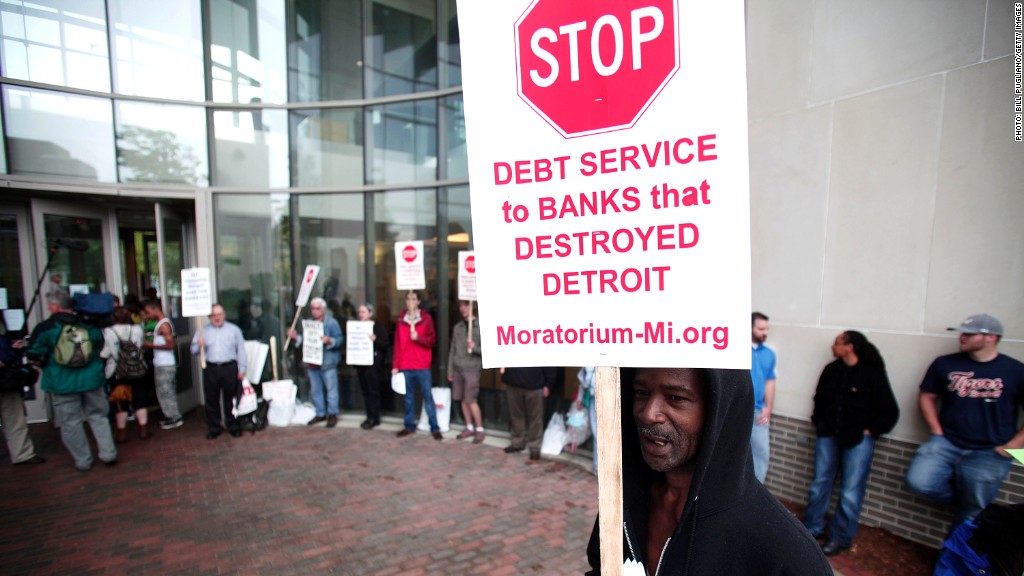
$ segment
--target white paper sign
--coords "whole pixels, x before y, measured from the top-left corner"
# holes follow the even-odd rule
[[[355,321],[351,320],[346,322],[346,363],[350,365],[363,366],[371,366],[373,363],[373,347],[374,343],[370,338],[373,333],[374,321]]]
[[[70,284],[68,289],[69,295],[74,296],[77,294],[89,294],[89,284]]]
[[[303,362],[309,364],[322,365],[323,359],[324,344],[322,339],[324,335],[324,326],[323,322],[311,320],[302,320],[303,332]]]
[[[6,309],[2,311],[4,324],[7,330],[11,332],[21,331],[25,325],[25,311],[21,309]]]
[[[212,299],[210,277],[210,270],[206,268],[193,268],[181,270],[182,308],[182,317],[208,316],[211,312],[212,308]]]
[[[477,300],[477,288],[475,252],[471,251],[460,251],[458,254],[458,296],[459,300]]]
[[[303,307],[307,305],[314,284],[321,268],[316,265],[307,265],[300,286],[296,302],[296,306]]]
[[[4,310],[8,308],[7,292],[7,288],[0,288],[0,310]]]
[[[424,259],[423,241],[412,241],[410,242],[395,242],[396,275],[396,290],[419,290],[425,288]]]
[[[567,365],[749,368],[750,259],[744,17],[743,1],[623,0],[616,2],[560,2],[556,0],[458,0],[472,210],[484,366],[563,366]]]

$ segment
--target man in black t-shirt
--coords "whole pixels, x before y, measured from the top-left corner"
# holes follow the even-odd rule
[[[911,491],[925,498],[955,505],[954,527],[980,513],[996,496],[1014,460],[1006,450],[1024,447],[1024,428],[1017,428],[1019,409],[1024,407],[1024,364],[996,350],[1004,331],[1001,323],[990,315],[980,314],[969,317],[953,330],[959,332],[960,353],[938,357],[930,366],[920,387],[919,403],[922,414],[932,433],[930,440],[919,448],[907,472],[906,481]]]

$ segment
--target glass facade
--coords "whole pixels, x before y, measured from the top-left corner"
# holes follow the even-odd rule
[[[282,344],[294,318],[297,278],[309,263],[322,267],[312,295],[325,298],[333,315],[343,322],[365,301],[377,306],[377,318],[390,330],[395,316],[403,310],[405,294],[395,289],[395,241],[421,240],[425,246],[426,289],[421,292],[423,306],[436,320],[439,340],[433,358],[435,385],[444,385],[450,330],[458,318],[456,274],[458,251],[472,249],[456,0],[176,0],[172,11],[163,0],[0,1],[0,78],[4,135],[0,167],[11,178],[74,182],[86,180],[101,188],[127,184],[188,190],[211,199],[216,298],[249,338]],[[61,270],[73,284],[93,286],[104,281],[99,221],[54,217],[46,221],[47,235],[88,239],[93,260],[87,268]],[[173,316],[180,306],[176,276],[191,249],[179,222],[165,222],[167,294]],[[489,370],[483,380],[485,417],[491,425],[504,419],[490,395],[501,388]],[[344,409],[361,409],[361,400],[353,371],[341,368]],[[281,376],[295,379],[307,394],[300,355],[282,350]],[[402,404],[385,389],[382,407],[394,414]],[[154,254],[141,250],[149,275]]]

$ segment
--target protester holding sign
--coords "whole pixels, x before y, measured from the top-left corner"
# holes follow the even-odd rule
[[[754,478],[749,440],[751,425],[752,387],[748,370],[643,368],[623,371],[622,434],[623,501],[625,508],[625,553],[652,574],[758,574],[820,575],[833,573],[819,546],[802,525]],[[601,573],[599,530],[596,524],[587,550],[593,576]]]
[[[216,439],[226,427],[232,437],[241,437],[241,426],[232,411],[234,400],[241,395],[241,381],[245,378],[247,358],[244,339],[241,331],[237,325],[226,321],[225,309],[219,304],[212,304],[209,317],[210,323],[194,336],[190,348],[193,355],[197,355],[204,351],[206,363],[203,373],[203,382],[207,431],[206,440]]]
[[[416,428],[415,395],[418,389],[423,401],[433,438],[439,441],[443,439],[437,419],[436,408],[432,395],[432,379],[431,375],[432,349],[436,341],[436,334],[432,318],[424,311],[420,310],[420,299],[417,291],[409,291],[406,297],[406,311],[396,319],[396,327],[392,375],[401,371],[405,375],[406,385],[404,408],[404,428],[396,434],[399,438],[414,434]]]
[[[322,345],[322,364],[305,363],[311,386],[311,394],[317,415],[307,424],[311,426],[326,421],[326,428],[334,428],[337,424],[339,409],[339,389],[337,369],[341,358],[340,349],[344,339],[339,323],[332,317],[326,315],[326,302],[321,298],[313,298],[310,302],[310,309],[313,320],[323,325]],[[296,347],[303,347],[304,339],[293,327],[288,330],[288,338],[296,341]]]
[[[363,429],[368,430],[380,425],[380,399],[379,376],[385,352],[389,344],[387,333],[382,324],[374,319],[375,310],[372,304],[364,303],[358,309],[357,314],[360,322],[372,323],[372,329],[365,336],[372,344],[372,364],[355,366],[363,395],[366,414],[366,420],[359,426]]]

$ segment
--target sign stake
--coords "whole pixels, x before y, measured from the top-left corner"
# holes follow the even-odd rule
[[[601,547],[601,576],[619,576],[624,561],[623,548],[622,470],[620,370],[614,367],[597,367],[595,371],[595,393],[597,429],[599,501],[599,531]]]

